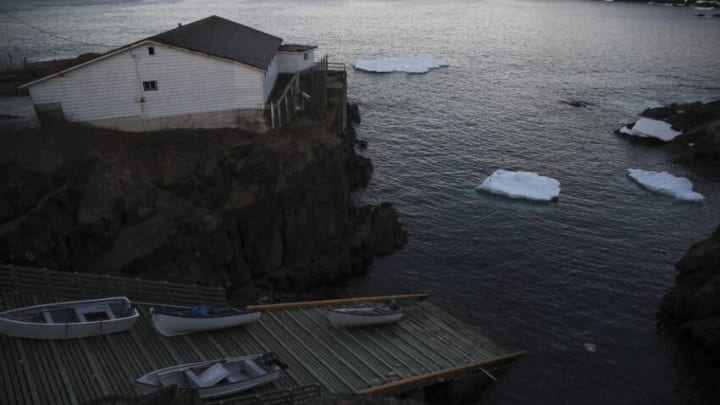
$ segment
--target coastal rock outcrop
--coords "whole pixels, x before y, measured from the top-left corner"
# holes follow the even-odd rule
[[[397,212],[391,205],[353,207],[350,194],[354,188],[366,185],[373,170],[370,160],[355,153],[356,136],[352,126],[339,130],[332,119],[300,118],[279,134],[252,135],[233,130],[191,130],[133,134],[62,124],[49,128],[14,131],[0,135],[0,177],[8,180],[0,183],[0,259],[3,263],[72,271],[120,275],[208,285],[221,285],[231,291],[233,302],[251,302],[260,297],[297,291],[340,280],[365,270],[374,256],[388,254],[405,244],[406,236],[400,225]]]
[[[699,102],[682,104],[673,104],[663,107],[647,109],[640,114],[643,117],[663,121],[671,125],[673,129],[683,133],[675,138],[670,142],[683,146],[681,160],[692,161],[699,158],[720,159],[720,100],[706,103]],[[654,138],[648,141],[658,143]],[[647,141],[648,138],[635,138]]]
[[[676,265],[677,273],[675,286],[669,290],[663,298],[661,304],[661,311],[664,316],[681,326],[681,330],[687,333],[695,344],[709,354],[716,364],[720,365],[720,226],[710,237],[693,245],[686,254]]]

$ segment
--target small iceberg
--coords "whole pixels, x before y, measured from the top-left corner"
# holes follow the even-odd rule
[[[626,126],[622,127],[619,131],[620,133],[644,138],[655,138],[667,142],[669,142],[683,133],[672,129],[671,125],[663,121],[647,118],[640,118],[632,127]]]
[[[693,184],[686,178],[674,176],[666,172],[660,172],[646,171],[639,169],[628,169],[628,175],[634,180],[643,186],[652,191],[668,195],[680,200],[689,201],[700,201],[704,200],[704,196],[692,190]]]
[[[425,56],[417,55],[413,56],[386,57],[373,59],[360,60],[355,63],[355,68],[362,71],[381,73],[399,72],[416,73],[426,73],[430,70],[448,66],[447,62],[435,59]]]
[[[557,201],[560,191],[560,184],[558,180],[552,178],[539,175],[537,173],[521,171],[514,172],[500,169],[485,179],[478,189],[492,193],[506,196],[512,198],[517,198],[538,201]]]

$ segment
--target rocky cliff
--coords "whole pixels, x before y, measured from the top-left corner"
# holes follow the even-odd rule
[[[687,253],[676,265],[677,273],[675,286],[667,292],[661,303],[662,314],[674,322],[681,326],[681,330],[689,336],[694,344],[709,353],[715,364],[720,365],[720,226],[714,233],[707,239],[694,244]]]
[[[406,243],[406,234],[400,227],[397,211],[390,205],[355,207],[351,202],[351,189],[367,184],[372,168],[369,160],[354,153],[355,135],[352,128],[339,128],[331,110],[326,117],[301,117],[280,134],[252,135],[233,130],[180,131],[131,134],[56,123],[53,128],[0,133],[0,258],[3,263],[84,272],[89,272],[227,286],[234,302],[252,302],[262,295],[298,291],[365,271],[373,256],[390,253]]]

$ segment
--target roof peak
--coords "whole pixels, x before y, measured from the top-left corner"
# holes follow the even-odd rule
[[[281,38],[224,18],[216,15],[207,17],[156,35],[148,38],[150,40],[239,62],[265,70],[269,65],[282,42]]]

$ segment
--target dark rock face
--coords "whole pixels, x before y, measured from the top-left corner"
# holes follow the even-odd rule
[[[648,109],[642,112],[641,116],[664,121],[670,124],[676,130],[684,133],[676,138],[671,142],[683,146],[681,159],[688,162],[700,158],[720,160],[720,100],[707,103],[698,102],[685,104],[674,104],[663,107]],[[660,144],[665,142],[652,139],[646,142]]]
[[[224,286],[234,293],[231,298],[237,302],[253,302],[260,296],[297,291],[335,281],[365,270],[374,256],[388,254],[404,244],[407,239],[392,205],[352,207],[350,190],[366,185],[373,171],[370,160],[354,153],[355,130],[336,131],[321,122],[301,119],[279,135],[249,135],[227,130],[131,134],[78,127],[32,130],[4,134],[0,138],[0,177],[9,181],[0,182],[0,260],[4,263],[82,272],[92,272]]]
[[[586,101],[580,100],[570,99],[572,100],[562,100],[559,102],[573,107],[580,108],[585,108],[593,106],[595,106],[595,104]]]
[[[661,305],[662,312],[665,316],[681,326],[682,330],[688,333],[694,343],[705,350],[720,366],[720,226],[708,239],[693,245],[686,254],[676,265],[678,272],[676,278],[676,284],[663,298]]]

